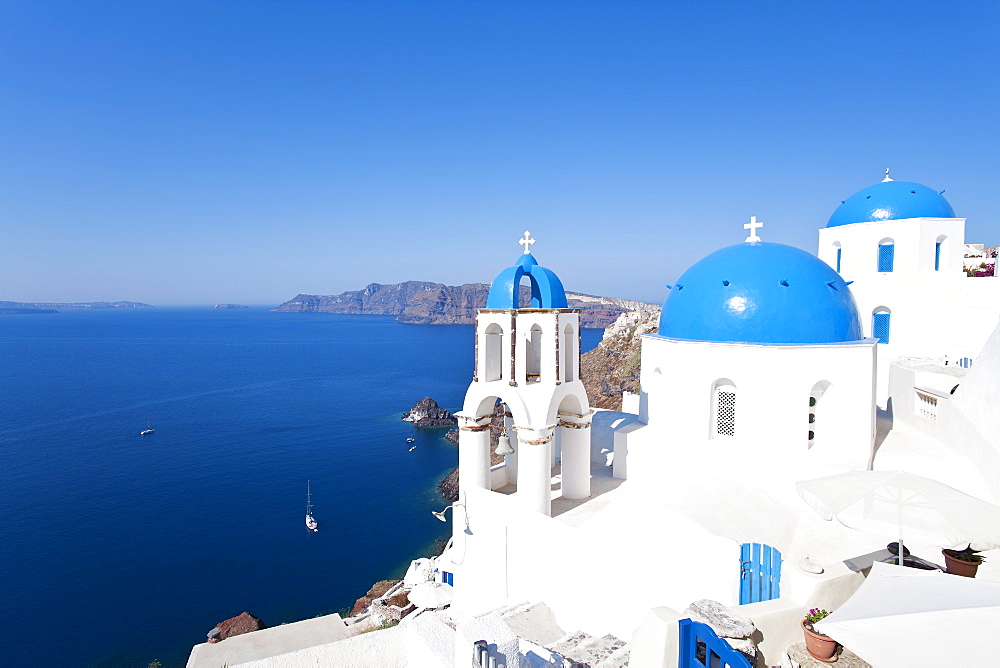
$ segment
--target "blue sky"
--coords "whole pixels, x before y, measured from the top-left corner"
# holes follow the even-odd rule
[[[1000,243],[1000,123],[1000,2],[849,2],[427,1],[205,0],[60,2],[4,0],[0,19],[0,301],[131,299],[156,304],[279,303],[301,292],[324,294],[413,279],[447,283],[488,282],[517,258],[522,231],[533,231],[537,260],[556,271],[570,290],[659,302],[683,269],[710,251],[744,239],[743,224],[754,214],[765,222],[760,236],[815,251],[817,234],[841,199],[881,179],[885,166],[898,178],[945,190],[972,242]]]

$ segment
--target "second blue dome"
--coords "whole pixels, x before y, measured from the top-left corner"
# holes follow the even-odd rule
[[[765,344],[811,344],[855,341],[863,338],[861,323],[854,298],[842,277],[823,261],[803,250],[782,244],[759,242],[737,244],[713,252],[689,268],[672,287],[661,312],[659,335],[671,338],[702,341]]]
[[[856,223],[926,217],[945,218],[954,218],[955,214],[951,205],[940,193],[926,186],[917,183],[901,181],[884,181],[863,189],[846,200],[834,211],[826,227],[832,227]]]

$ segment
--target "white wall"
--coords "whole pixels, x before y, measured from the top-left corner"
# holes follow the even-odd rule
[[[876,344],[871,340],[844,344],[780,346],[683,341],[650,335],[643,337],[641,385],[646,398],[647,422],[674,443],[711,438],[723,449],[727,437],[713,438],[712,385],[719,379],[729,379],[736,385],[736,441],[754,442],[756,457],[783,457],[803,455],[858,470],[868,467],[874,434],[873,383]],[[809,445],[809,396],[816,384],[825,381],[830,385],[816,405],[815,443]]]

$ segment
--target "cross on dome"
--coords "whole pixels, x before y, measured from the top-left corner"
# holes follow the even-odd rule
[[[536,242],[536,240],[530,238],[531,232],[526,230],[524,233],[524,238],[520,239],[518,243],[524,246],[524,254],[530,254],[530,246]]]
[[[891,182],[894,180],[889,177],[890,169],[891,168],[886,168],[885,172],[885,176],[883,180],[882,181],[883,183],[887,182]]]
[[[757,234],[757,229],[764,226],[764,222],[758,222],[756,216],[752,216],[749,223],[743,225],[744,229],[750,230],[750,235],[744,241],[748,243],[758,242],[762,240]]]

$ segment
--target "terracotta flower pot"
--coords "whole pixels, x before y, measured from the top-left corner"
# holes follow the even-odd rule
[[[804,620],[801,624],[805,638],[806,648],[810,655],[817,660],[824,662],[831,663],[837,661],[837,655],[838,643],[830,637],[824,634],[819,633],[808,628]]]
[[[942,551],[946,564],[946,569],[947,573],[967,577],[975,577],[979,566],[979,562],[972,562],[956,558],[946,551]]]

